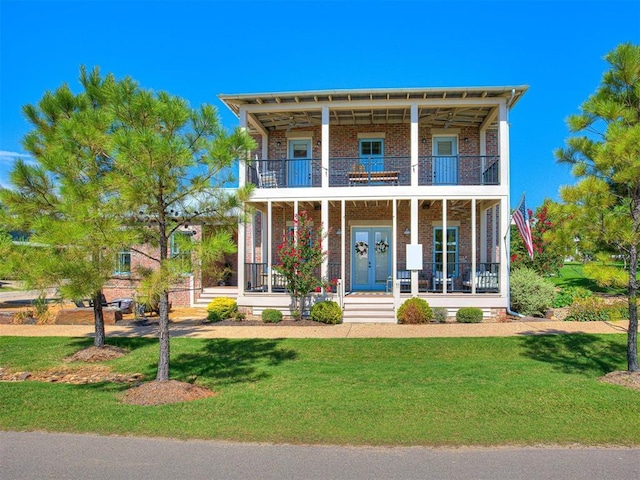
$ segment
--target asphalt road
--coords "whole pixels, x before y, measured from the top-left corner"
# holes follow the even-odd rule
[[[155,479],[311,479],[489,479],[493,480],[540,479],[620,480],[640,478],[639,448],[478,448],[440,449],[418,447],[398,448],[305,446],[230,443],[209,441],[181,441],[177,440],[61,434],[0,432],[0,476],[2,480],[25,479]]]

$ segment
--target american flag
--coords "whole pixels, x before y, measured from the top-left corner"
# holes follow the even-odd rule
[[[523,240],[530,257],[533,261],[534,254],[532,236],[529,221],[529,216],[525,204],[525,196],[523,193],[519,204],[513,213],[512,218],[514,221]]]

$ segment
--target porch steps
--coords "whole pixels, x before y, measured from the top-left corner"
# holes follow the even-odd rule
[[[394,302],[393,297],[388,295],[371,296],[367,295],[348,295],[344,297],[344,310],[343,323],[398,323],[395,317]]]
[[[237,298],[237,294],[238,292],[237,287],[226,286],[222,287],[213,287],[203,288],[202,292],[198,295],[194,304],[195,307],[206,307],[214,298],[223,297]]]

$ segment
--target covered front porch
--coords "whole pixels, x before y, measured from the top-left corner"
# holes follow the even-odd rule
[[[245,258],[244,267],[238,270],[240,295],[287,295],[287,286],[283,277],[273,269],[279,262],[277,245],[282,242],[283,236],[293,229],[295,214],[305,210],[326,235],[322,245],[328,256],[317,275],[327,286],[322,293],[332,296],[361,292],[376,292],[393,296],[445,297],[450,296],[497,297],[506,298],[506,264],[502,239],[508,225],[501,225],[500,208],[507,208],[505,198],[432,198],[426,197],[400,198],[392,196],[385,198],[295,200],[255,202],[251,205],[256,211],[252,222],[244,226],[244,243],[240,247],[239,258]]]

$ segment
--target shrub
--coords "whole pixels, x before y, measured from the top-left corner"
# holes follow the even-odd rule
[[[413,297],[406,300],[398,309],[397,316],[399,323],[404,324],[417,324],[426,323],[433,318],[433,312],[429,306],[428,302],[423,299],[417,297]]]
[[[483,314],[481,309],[476,307],[464,307],[459,309],[456,313],[456,318],[457,322],[462,323],[478,323],[482,322],[483,318]]]
[[[218,297],[211,301],[207,307],[208,317],[207,315],[207,320],[211,322],[218,322],[230,318],[235,317],[238,310],[237,303],[233,298],[225,297]]]
[[[618,300],[613,303],[605,306],[605,310],[610,321],[615,321],[624,320],[629,318],[629,311],[628,302],[624,300]]]
[[[538,275],[534,270],[524,267],[511,271],[510,283],[511,309],[523,315],[543,317],[548,309],[551,305],[555,296],[555,290],[552,283]]]
[[[605,321],[610,320],[603,300],[597,297],[590,297],[576,300],[569,308],[569,312],[566,318],[567,321],[578,321],[582,322],[593,321]]]
[[[310,311],[310,320],[328,324],[338,324],[342,322],[343,311],[336,302],[330,301],[323,301],[314,304]]]
[[[442,307],[436,307],[432,309],[433,313],[433,318],[436,323],[442,323],[446,322],[447,316],[447,309]]]
[[[282,311],[277,310],[268,308],[263,311],[261,316],[264,323],[277,323],[281,321],[283,317]]]
[[[553,303],[553,308],[560,308],[565,307],[570,305],[577,299],[586,298],[592,296],[593,294],[591,291],[583,287],[575,286],[571,286],[562,289],[555,297]]]

